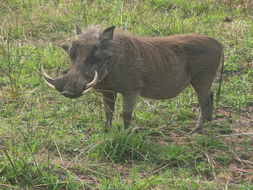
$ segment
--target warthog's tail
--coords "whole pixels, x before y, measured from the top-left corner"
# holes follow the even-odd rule
[[[217,94],[216,95],[217,99],[216,97],[216,101],[217,105],[220,100],[221,90],[222,81],[223,77],[224,63],[224,54],[222,50],[221,61],[221,63],[219,64],[221,64],[220,77],[219,85]]]

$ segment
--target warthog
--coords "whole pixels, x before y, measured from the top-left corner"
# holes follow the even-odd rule
[[[118,93],[122,94],[123,98],[123,114],[124,126],[126,129],[129,127],[137,97],[140,96],[153,99],[166,99],[175,97],[186,87],[190,84],[196,91],[200,108],[200,116],[197,124],[197,128],[202,127],[205,121],[212,121],[213,98],[213,94],[211,90],[211,86],[220,65],[223,65],[223,52],[222,45],[215,40],[204,35],[192,34],[182,34],[165,37],[144,37],[128,34],[118,28],[116,31],[114,26],[105,29],[99,26],[92,26],[83,31],[77,27],[77,34],[70,45],[64,45],[62,46],[69,54],[71,61],[71,66],[63,75],[54,79],[47,74],[42,67],[42,74],[49,86],[56,89],[64,96],[68,98],[77,98],[92,89],[94,89],[102,93],[106,118],[105,127],[106,131],[111,124],[114,111],[115,101]]]

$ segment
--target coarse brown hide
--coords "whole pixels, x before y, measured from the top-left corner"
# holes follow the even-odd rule
[[[46,74],[42,69],[42,74],[49,85],[57,90],[63,95],[68,98],[76,98],[93,88],[103,94],[105,112],[106,116],[105,130],[111,125],[117,93],[123,94],[123,117],[125,129],[129,127],[134,107],[138,96],[155,99],[166,99],[176,97],[187,85],[192,85],[196,92],[200,107],[200,115],[197,127],[202,127],[205,121],[211,121],[212,117],[213,101],[213,94],[211,90],[212,83],[216,75],[218,69],[223,62],[223,50],[221,44],[208,36],[195,34],[181,34],[164,37],[144,37],[128,34],[121,30],[117,29],[113,26],[105,29],[99,26],[91,26],[82,32],[80,28],[77,28],[77,34],[70,45],[62,45],[69,55],[71,60],[71,65],[64,75],[55,79]]]

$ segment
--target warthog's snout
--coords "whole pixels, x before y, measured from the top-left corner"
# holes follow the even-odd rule
[[[98,78],[98,74],[96,70],[92,81],[88,83],[81,77],[77,77],[76,80],[70,79],[72,78],[67,75],[63,76],[55,79],[47,74],[42,67],[41,69],[41,73],[43,76],[46,82],[51,88],[55,89],[61,93],[64,97],[69,98],[77,98],[81,96],[87,92],[93,89],[93,87],[97,84]]]

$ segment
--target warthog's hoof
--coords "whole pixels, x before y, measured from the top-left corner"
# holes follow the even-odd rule
[[[200,131],[204,128],[203,127],[202,125],[197,125],[193,130],[189,132],[190,135],[195,133],[196,132]]]
[[[104,126],[103,131],[104,133],[108,133],[109,132],[109,128],[105,127]]]

